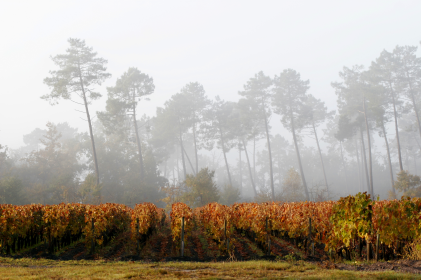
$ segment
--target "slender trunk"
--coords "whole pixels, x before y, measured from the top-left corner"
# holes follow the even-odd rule
[[[369,191],[372,197],[374,198],[373,180],[372,163],[371,143],[368,121],[367,114],[367,112],[365,102],[365,96],[363,100],[364,116],[366,127],[366,128],[368,143],[369,162],[369,166],[370,182],[370,191]]]
[[[239,157],[239,178],[240,190],[241,195],[242,193],[243,186],[242,181],[242,167],[241,150],[241,142],[238,143]]]
[[[294,121],[292,111],[290,114],[291,122],[291,126],[296,153],[299,165],[301,177],[305,192],[307,202],[308,201],[311,200],[310,199],[308,190],[305,178],[301,160],[300,154],[297,141],[295,130]]]
[[[407,70],[406,72],[408,80],[408,84],[410,89],[410,93],[411,99],[414,109],[417,121],[420,136],[421,138],[421,127],[420,120],[417,108],[413,91],[411,82],[409,80],[409,75]]]
[[[278,148],[278,158],[277,156],[278,160],[277,162],[278,172],[278,179],[279,187],[281,190],[282,184],[281,179],[282,174],[281,165],[282,164],[281,161],[281,148]]]
[[[196,123],[194,123],[193,126],[193,133],[194,147],[195,151],[196,169],[195,173],[197,174],[198,172],[198,153],[197,149],[196,132]]]
[[[361,172],[362,170],[360,163],[359,156],[358,142],[356,137],[355,139],[355,143],[357,159],[358,169],[359,188],[359,192],[362,192],[363,190],[363,180]]]
[[[389,146],[387,138],[386,132],[383,121],[381,125],[381,126],[383,133],[385,141],[387,151],[388,161],[389,169],[390,173],[391,183],[393,194],[397,195],[396,194],[394,186],[394,181],[392,165],[391,160]]]
[[[246,144],[244,140],[242,140],[247,161],[247,162],[249,173],[251,184],[253,188],[254,194],[255,195],[257,194],[256,187],[253,179],[251,165],[250,167],[250,162],[247,150],[247,148]]]
[[[256,162],[255,158],[256,146],[256,141],[255,136],[254,134],[253,141],[253,177],[255,181],[257,180],[256,175]]]
[[[392,97],[394,113],[395,129],[396,136],[397,142],[398,155],[399,161],[400,171],[403,171],[403,166],[401,153],[400,142],[398,126],[397,115],[396,104],[393,89],[392,92]]]
[[[342,145],[342,141],[340,141],[341,156],[344,170],[346,185],[346,186],[349,192],[349,188],[347,174],[346,167],[344,158]]]
[[[365,175],[367,183],[367,190],[370,194],[369,174],[368,176],[368,173],[367,162],[365,150],[364,138],[363,136],[362,129],[360,126],[360,133],[362,148],[363,161],[364,163]]]
[[[195,175],[197,174],[195,171],[195,170],[189,157],[185,149],[184,148],[183,146],[183,150],[186,157],[192,170]]]
[[[186,167],[184,155],[183,151],[184,151],[183,143],[182,138],[182,134],[180,124],[179,125],[179,135],[180,149],[182,160],[183,170],[184,180],[186,180]]]
[[[273,202],[275,200],[274,185],[273,175],[272,156],[270,142],[269,130],[268,129],[268,124],[267,119],[265,114],[264,118],[265,122],[265,126],[267,142],[269,158],[270,176],[271,186],[272,198]]]
[[[417,175],[417,165],[416,160],[417,158],[415,154],[414,155],[413,157],[414,161],[414,169],[415,167],[414,175],[418,176]]]
[[[93,153],[95,170],[96,176],[96,183],[98,187],[99,185],[99,173],[98,162],[96,152],[95,144],[93,134],[92,126],[89,112],[88,107],[83,81],[80,66],[78,62],[78,69],[79,79],[82,91],[85,108],[88,122],[92,148]]]
[[[313,120],[312,124],[315,137],[317,145],[320,158],[323,172],[325,183],[327,189],[327,193],[329,196],[329,188],[327,180],[327,178],[325,170],[324,164],[320,147],[317,134],[315,127],[314,121]],[[342,148],[341,151],[342,153]]]
[[[139,136],[137,123],[136,116],[136,108],[134,104],[133,106],[133,117],[134,125],[135,129],[137,146],[138,150],[138,154],[140,166],[140,177],[141,181],[144,180],[144,166],[142,153],[141,148],[141,144]]]
[[[180,175],[179,160],[178,151],[176,151],[176,160],[177,174],[177,178],[179,182],[181,177]]]
[[[231,177],[229,169],[228,161],[227,161],[225,149],[224,144],[224,140],[222,131],[221,127],[219,127],[220,137],[222,149],[223,153],[226,166],[228,177],[230,185],[231,186],[233,186],[232,183]]]

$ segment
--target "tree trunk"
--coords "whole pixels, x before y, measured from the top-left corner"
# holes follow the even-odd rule
[[[176,151],[177,156],[176,157],[176,162],[177,174],[177,178],[180,182],[180,176],[181,178],[180,174],[179,161],[178,151],[177,153]]]
[[[381,124],[384,137],[387,151],[388,160],[390,175],[391,179],[391,183],[393,194],[396,195],[395,189],[394,186],[394,180],[392,167],[390,153],[387,137],[386,132],[383,121],[382,120],[382,124]]]
[[[244,140],[242,140],[242,141],[244,148],[247,161],[247,162],[249,173],[251,184],[253,188],[254,193],[255,197],[257,193],[255,184],[253,179],[251,165],[250,167],[250,162],[247,150],[247,148],[246,144]]]
[[[281,189],[282,187],[282,179],[281,181],[282,176],[282,172],[281,165],[282,165],[281,158],[281,148],[279,148],[278,151],[277,159],[278,175],[279,188]]]
[[[183,170],[184,176],[184,180],[186,180],[186,167],[184,155],[183,151],[184,151],[183,143],[182,139],[182,135],[180,123],[179,121],[179,135],[180,149],[182,160]]]
[[[227,162],[226,154],[225,150],[224,143],[223,135],[221,127],[219,127],[220,136],[222,149],[223,153],[226,166],[228,177],[230,185],[231,186],[233,186],[232,183],[231,177],[229,169],[228,160]]]
[[[133,106],[133,117],[134,125],[135,129],[137,146],[138,150],[138,154],[140,166],[140,176],[141,180],[144,180],[144,166],[142,153],[141,148],[141,144],[139,136],[137,123],[136,116],[136,108],[134,104]]]
[[[242,180],[242,167],[241,150],[241,144],[240,140],[238,144],[239,156],[239,178],[240,190],[240,194],[242,194],[243,187]]]
[[[362,168],[360,164],[359,155],[358,142],[356,137],[355,139],[355,144],[357,159],[358,169],[359,187],[359,192],[362,192],[364,187],[363,181],[362,174],[361,175]]]
[[[265,114],[264,118],[265,122],[265,126],[267,142],[269,158],[270,176],[271,186],[272,198],[273,202],[275,200],[274,185],[273,175],[272,156],[270,142],[270,138],[268,128],[268,124],[267,119]]]
[[[363,137],[362,129],[360,126],[360,132],[362,147],[362,151],[364,166],[366,178],[367,184],[367,190],[370,194],[369,174],[368,176],[368,173],[367,162],[365,150],[364,138]]]
[[[406,71],[407,76],[408,80],[408,83],[410,90],[411,99],[414,109],[417,121],[420,136],[421,138],[421,126],[418,112],[417,108],[413,91],[411,82],[409,80],[409,75],[407,69]]]
[[[317,145],[320,158],[323,172],[325,183],[327,189],[327,193],[329,196],[329,187],[328,185],[327,178],[325,170],[324,164],[320,147],[317,134],[315,127],[314,121],[313,120],[312,125],[313,129]],[[342,153],[342,148],[341,151]]]
[[[345,162],[343,154],[342,141],[340,141],[341,156],[344,170],[345,176],[346,186],[349,192],[349,188],[347,174]],[[358,166],[359,168],[359,163]]]
[[[191,161],[185,149],[184,150],[184,146],[183,149],[185,156],[186,156],[190,166],[192,170],[194,175],[198,174],[196,173]]]
[[[253,177],[255,182],[256,180],[256,162],[255,158],[256,146],[256,141],[255,136],[254,134],[253,141]]]
[[[311,200],[310,199],[308,190],[305,178],[301,160],[300,154],[296,137],[294,122],[293,115],[291,111],[290,115],[291,119],[291,126],[296,153],[299,165],[301,177],[305,192],[307,202],[308,201]]]
[[[93,153],[95,170],[96,176],[96,183],[98,187],[99,185],[99,173],[98,162],[96,152],[95,144],[93,134],[92,126],[89,112],[88,107],[83,81],[80,66],[78,62],[79,78],[79,79],[82,91],[85,108],[88,122],[92,148]]]
[[[367,112],[365,104],[365,96],[363,100],[364,116],[368,141],[368,146],[369,160],[369,164],[370,182],[370,191],[369,191],[372,197],[374,198],[373,178],[372,165],[372,161],[371,144],[369,127],[368,123]]]
[[[401,152],[400,142],[398,126],[397,115],[396,104],[393,89],[392,92],[392,97],[394,113],[395,129],[396,136],[397,142],[398,155],[399,161],[400,171],[403,171],[403,166]]]
[[[195,151],[196,169],[195,173],[197,174],[198,172],[198,153],[197,149],[196,134],[196,123],[194,123],[193,126],[193,131],[194,147]]]

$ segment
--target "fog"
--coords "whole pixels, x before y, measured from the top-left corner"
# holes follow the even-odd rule
[[[97,161],[102,200],[130,204],[145,201],[157,202],[167,195],[160,189],[165,185],[183,182],[186,175],[198,173],[202,167],[215,171],[215,181],[223,196],[229,194],[228,186],[239,189],[240,194],[232,201],[276,199],[284,200],[329,199],[365,190],[386,199],[392,189],[390,175],[395,181],[401,168],[414,175],[421,174],[419,158],[421,140],[415,112],[421,105],[421,80],[418,68],[421,36],[415,32],[421,24],[419,13],[421,5],[418,1],[355,1],[345,3],[329,1],[213,1],[208,3],[191,1],[112,2],[90,3],[75,0],[71,3],[44,1],[13,1],[0,4],[0,29],[2,36],[0,47],[0,75],[2,82],[0,109],[0,143],[3,154],[0,169],[3,184],[0,203],[54,203],[87,199],[80,190],[95,178]],[[93,130],[91,137],[84,106],[62,98],[53,107],[45,96],[51,95],[53,86],[43,81],[59,68],[51,58],[64,53],[70,47],[69,38],[79,39],[106,61],[104,73],[111,74],[99,85],[93,85],[91,89],[103,96],[88,104]],[[397,46],[413,46],[419,49],[405,49],[416,65],[411,82],[400,76],[398,67],[392,71],[397,99],[397,121],[400,134],[401,162],[396,142],[395,127],[390,98],[385,97],[389,91],[378,68],[366,72],[384,50],[399,57]],[[117,88],[117,81],[132,66],[153,80],[153,89],[136,104],[139,144],[136,135],[130,109],[110,104],[110,88]],[[294,143],[288,108],[282,108],[286,102],[282,89],[286,78],[293,76],[304,82],[309,81],[293,112],[296,119],[296,139]],[[49,129],[52,136],[55,129],[63,135],[54,151],[63,151],[62,166],[40,164],[49,157],[45,143],[39,142]],[[258,105],[245,86],[260,74],[261,79],[270,79],[270,85],[262,90],[269,93],[267,103]],[[299,196],[285,193],[286,178],[292,178],[291,167],[300,177],[304,188],[298,190]],[[6,193],[5,182],[13,178],[20,181],[19,193],[26,198],[12,200]],[[313,128],[307,112],[325,106],[324,113],[331,112]],[[194,114],[189,104],[202,91],[204,105]],[[383,119],[390,149],[391,173],[381,127]],[[98,159],[94,161],[90,137],[96,140]],[[263,107],[268,124],[267,131],[260,114],[252,115]],[[365,136],[366,168],[363,163],[361,135]],[[239,100],[253,102],[238,109]],[[141,158],[145,163],[143,174],[138,167]],[[362,105],[359,95],[367,101],[365,114]],[[361,89],[355,84],[367,84],[371,89]],[[74,193],[72,200],[65,196],[66,191]],[[319,140],[320,153],[314,135],[315,129]],[[353,75],[362,82],[346,80]],[[272,149],[269,161],[268,138]],[[243,145],[245,143],[249,158],[248,163]],[[73,101],[84,102],[76,94]],[[354,65],[363,65],[364,69],[356,69]],[[325,166],[323,174],[320,152]],[[183,102],[176,94],[187,97]],[[91,197],[96,192],[88,187]],[[174,116],[182,119],[174,124]],[[385,111],[379,121],[379,111]],[[224,145],[218,133],[227,141]],[[313,104],[307,96],[314,96]]]

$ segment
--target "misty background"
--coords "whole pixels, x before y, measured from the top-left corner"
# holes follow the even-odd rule
[[[360,109],[349,105],[353,99],[330,83],[346,81],[339,73],[352,68],[362,64],[367,71],[383,50],[393,53],[397,46],[419,46],[413,52],[418,58],[421,36],[416,31],[421,22],[419,15],[421,4],[417,1],[357,1],[342,3],[330,1],[258,1],[173,2],[169,1],[137,2],[133,1],[90,3],[75,1],[71,3],[14,1],[0,4],[0,16],[2,40],[0,47],[0,75],[2,82],[0,109],[0,142],[3,159],[0,169],[3,182],[2,203],[57,203],[63,201],[94,201],[95,192],[101,193],[102,200],[130,204],[145,201],[157,202],[170,194],[160,188],[185,181],[185,174],[195,174],[205,167],[215,171],[214,179],[223,199],[234,193],[228,186],[239,190],[229,202],[270,198],[272,184],[275,195],[284,193],[287,177],[295,182],[291,168],[301,174],[290,126],[281,123],[281,114],[276,113],[284,101],[268,101],[267,110],[273,169],[273,183],[271,183],[266,131],[261,121],[239,133],[241,120],[230,114],[223,123],[228,131],[226,147],[228,174],[219,138],[214,136],[216,103],[223,101],[236,103],[247,97],[238,93],[247,90],[243,87],[261,71],[265,77],[275,80],[287,69],[293,69],[302,81],[310,80],[305,95],[311,95],[326,106],[326,112],[334,112],[316,127],[327,176],[323,176],[317,144],[304,112],[298,111],[297,143],[300,150],[304,176],[311,197],[333,198],[362,191],[370,191],[370,184],[367,180],[369,167],[364,168],[360,134],[354,125],[342,124],[345,131],[353,131],[352,135],[338,136],[340,116],[355,124],[361,115]],[[39,97],[51,94],[51,89],[44,81],[57,67],[51,57],[67,52],[69,38],[78,38],[106,61],[106,71],[110,76],[94,89],[103,96],[89,104],[97,150],[101,189],[92,189],[95,171],[86,116],[79,104],[62,99],[54,107]],[[138,148],[129,117],[114,121],[109,127],[98,116],[98,112],[123,116],[122,111],[107,109],[110,91],[106,88],[116,87],[116,82],[131,66],[153,79],[154,91],[140,100],[136,107],[139,133],[146,173],[142,180],[139,176]],[[397,86],[401,95],[398,114],[403,169],[417,176],[421,164],[418,160],[421,140],[414,112],[403,81],[396,77]],[[372,90],[373,95],[366,93],[371,141],[373,193],[387,199],[392,188],[384,139],[379,132],[376,105],[380,92]],[[197,123],[198,135],[197,169],[194,145],[193,126],[186,120],[181,127],[185,153],[181,153],[180,142],[171,116],[164,118],[166,111],[186,112],[183,101],[171,102],[175,95],[192,84],[203,88],[203,97],[210,103],[198,111],[205,112]],[[400,169],[394,124],[390,117],[390,101],[377,106],[387,109],[389,120],[385,123],[389,142],[394,180]],[[49,133],[54,139],[54,129],[62,135],[56,139],[60,145],[47,152],[49,146],[39,140]],[[414,87],[411,92],[421,98],[419,72],[414,74]],[[294,200],[306,199],[305,192],[299,185],[300,195],[292,194],[278,198]],[[369,151],[366,130],[363,125],[365,149],[368,164]],[[377,78],[362,79],[371,85],[380,83]],[[243,143],[240,139],[247,139],[248,165]],[[340,94],[348,106],[337,105]],[[268,92],[276,92],[276,84],[268,86]],[[254,113],[257,104],[248,106]],[[329,195],[325,193],[327,180]],[[242,122],[250,125],[250,119]]]

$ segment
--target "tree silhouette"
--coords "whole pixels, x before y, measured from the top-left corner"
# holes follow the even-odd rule
[[[86,46],[85,41],[78,39],[71,38],[68,40],[70,47],[66,50],[66,54],[58,55],[51,57],[53,61],[59,68],[60,70],[50,71],[51,77],[44,78],[44,83],[51,89],[51,93],[43,96],[40,98],[50,101],[51,106],[57,104],[59,99],[71,100],[84,106],[88,124],[90,136],[96,176],[96,184],[99,185],[99,171],[94,139],[88,106],[92,101],[101,97],[100,93],[94,91],[93,85],[101,85],[103,81],[111,76],[106,70],[107,60],[97,57],[97,53],[93,51],[91,47]],[[71,98],[75,95],[78,96],[83,103],[78,103]]]
[[[281,121],[288,130],[292,132],[296,152],[300,170],[301,178],[307,200],[310,199],[307,185],[301,160],[300,152],[298,146],[296,130],[302,128],[304,124],[301,117],[304,105],[307,97],[306,93],[309,87],[309,81],[302,81],[299,73],[291,69],[285,69],[279,76],[275,76],[274,81],[274,89],[273,104],[276,113],[280,114],[282,116]]]
[[[244,86],[244,90],[239,92],[239,94],[250,101],[254,103],[253,107],[256,112],[257,117],[262,120],[263,120],[266,134],[266,138],[267,142],[268,150],[270,173],[269,172],[270,179],[272,196],[272,200],[275,200],[274,184],[273,175],[272,156],[270,142],[269,124],[269,120],[271,115],[271,107],[270,105],[272,93],[271,89],[272,81],[270,77],[263,75],[265,74],[261,71],[252,78],[250,78]]]

